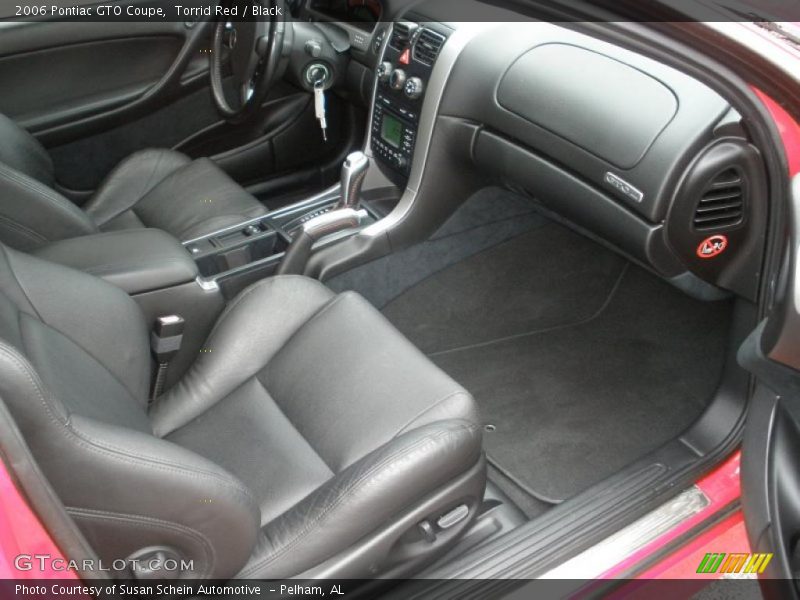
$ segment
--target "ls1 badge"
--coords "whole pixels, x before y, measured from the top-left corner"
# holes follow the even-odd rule
[[[626,196],[630,199],[640,204],[644,198],[644,194],[638,189],[613,173],[607,172],[605,175],[605,182],[607,183]]]

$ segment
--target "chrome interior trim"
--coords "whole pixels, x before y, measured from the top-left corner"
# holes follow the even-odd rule
[[[316,217],[305,223],[302,227],[304,233],[310,236],[316,241],[332,233],[330,230],[339,226],[345,229],[354,229],[358,228],[367,216],[367,211],[348,207],[336,209]]]
[[[631,524],[569,560],[541,575],[539,579],[596,579],[658,538],[686,519],[695,515],[710,505],[710,500],[697,486],[693,486],[682,493]]]
[[[248,225],[258,223],[266,219],[274,219],[279,218],[299,212],[316,204],[325,201],[333,201],[339,198],[341,194],[340,189],[340,184],[337,183],[329,188],[309,198],[268,213],[268,214],[236,224],[214,232],[183,242],[184,246],[212,237],[224,234],[246,228]]]
[[[207,279],[199,275],[196,279],[196,283],[205,291],[212,292],[219,291],[219,286],[216,280],[212,278]]]
[[[453,67],[464,48],[478,35],[501,24],[494,23],[467,22],[449,25],[455,28],[440,52],[431,75],[421,112],[411,172],[406,189],[394,210],[383,219],[365,229],[362,234],[375,237],[382,234],[404,220],[414,203],[422,181],[422,177],[426,167],[435,124],[446,85]],[[372,158],[370,149],[371,139],[371,127],[368,128],[365,152]],[[375,85],[368,123],[372,123],[377,85]],[[385,43],[392,37],[390,31]],[[426,25],[427,21],[419,24]]]

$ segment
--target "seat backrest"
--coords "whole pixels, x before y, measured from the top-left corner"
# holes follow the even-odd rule
[[[45,148],[31,134],[5,115],[0,114],[0,161],[23,174],[49,187],[54,187],[54,166],[51,158]]]
[[[0,242],[15,248],[27,251],[42,246],[48,242],[95,233],[99,230],[94,221],[76,205],[55,190],[55,178],[52,160],[45,149],[35,138],[13,121],[0,114]]]
[[[0,397],[8,405],[40,466],[71,515],[101,558],[112,562],[151,547],[168,547],[183,559],[193,561],[192,577],[230,577],[237,572],[251,555],[260,523],[259,509],[248,488],[218,465],[154,435],[147,414],[147,397],[151,370],[147,325],[136,303],[120,290],[95,277],[22,254],[0,245]]]

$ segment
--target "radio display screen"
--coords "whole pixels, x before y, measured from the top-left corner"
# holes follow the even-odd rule
[[[403,130],[404,128],[402,122],[388,114],[384,114],[382,123],[381,136],[383,140],[395,148],[400,148],[402,142]]]

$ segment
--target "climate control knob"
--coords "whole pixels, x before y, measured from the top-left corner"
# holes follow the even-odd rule
[[[392,73],[390,77],[390,85],[393,90],[399,91],[403,89],[406,82],[407,76],[404,70],[400,69],[395,69]]]
[[[404,91],[406,96],[410,99],[415,100],[421,97],[424,91],[424,84],[422,80],[418,77],[411,77],[405,82]]]
[[[391,62],[385,61],[378,66],[377,73],[378,78],[381,83],[387,83],[389,80],[393,70],[393,66]]]

